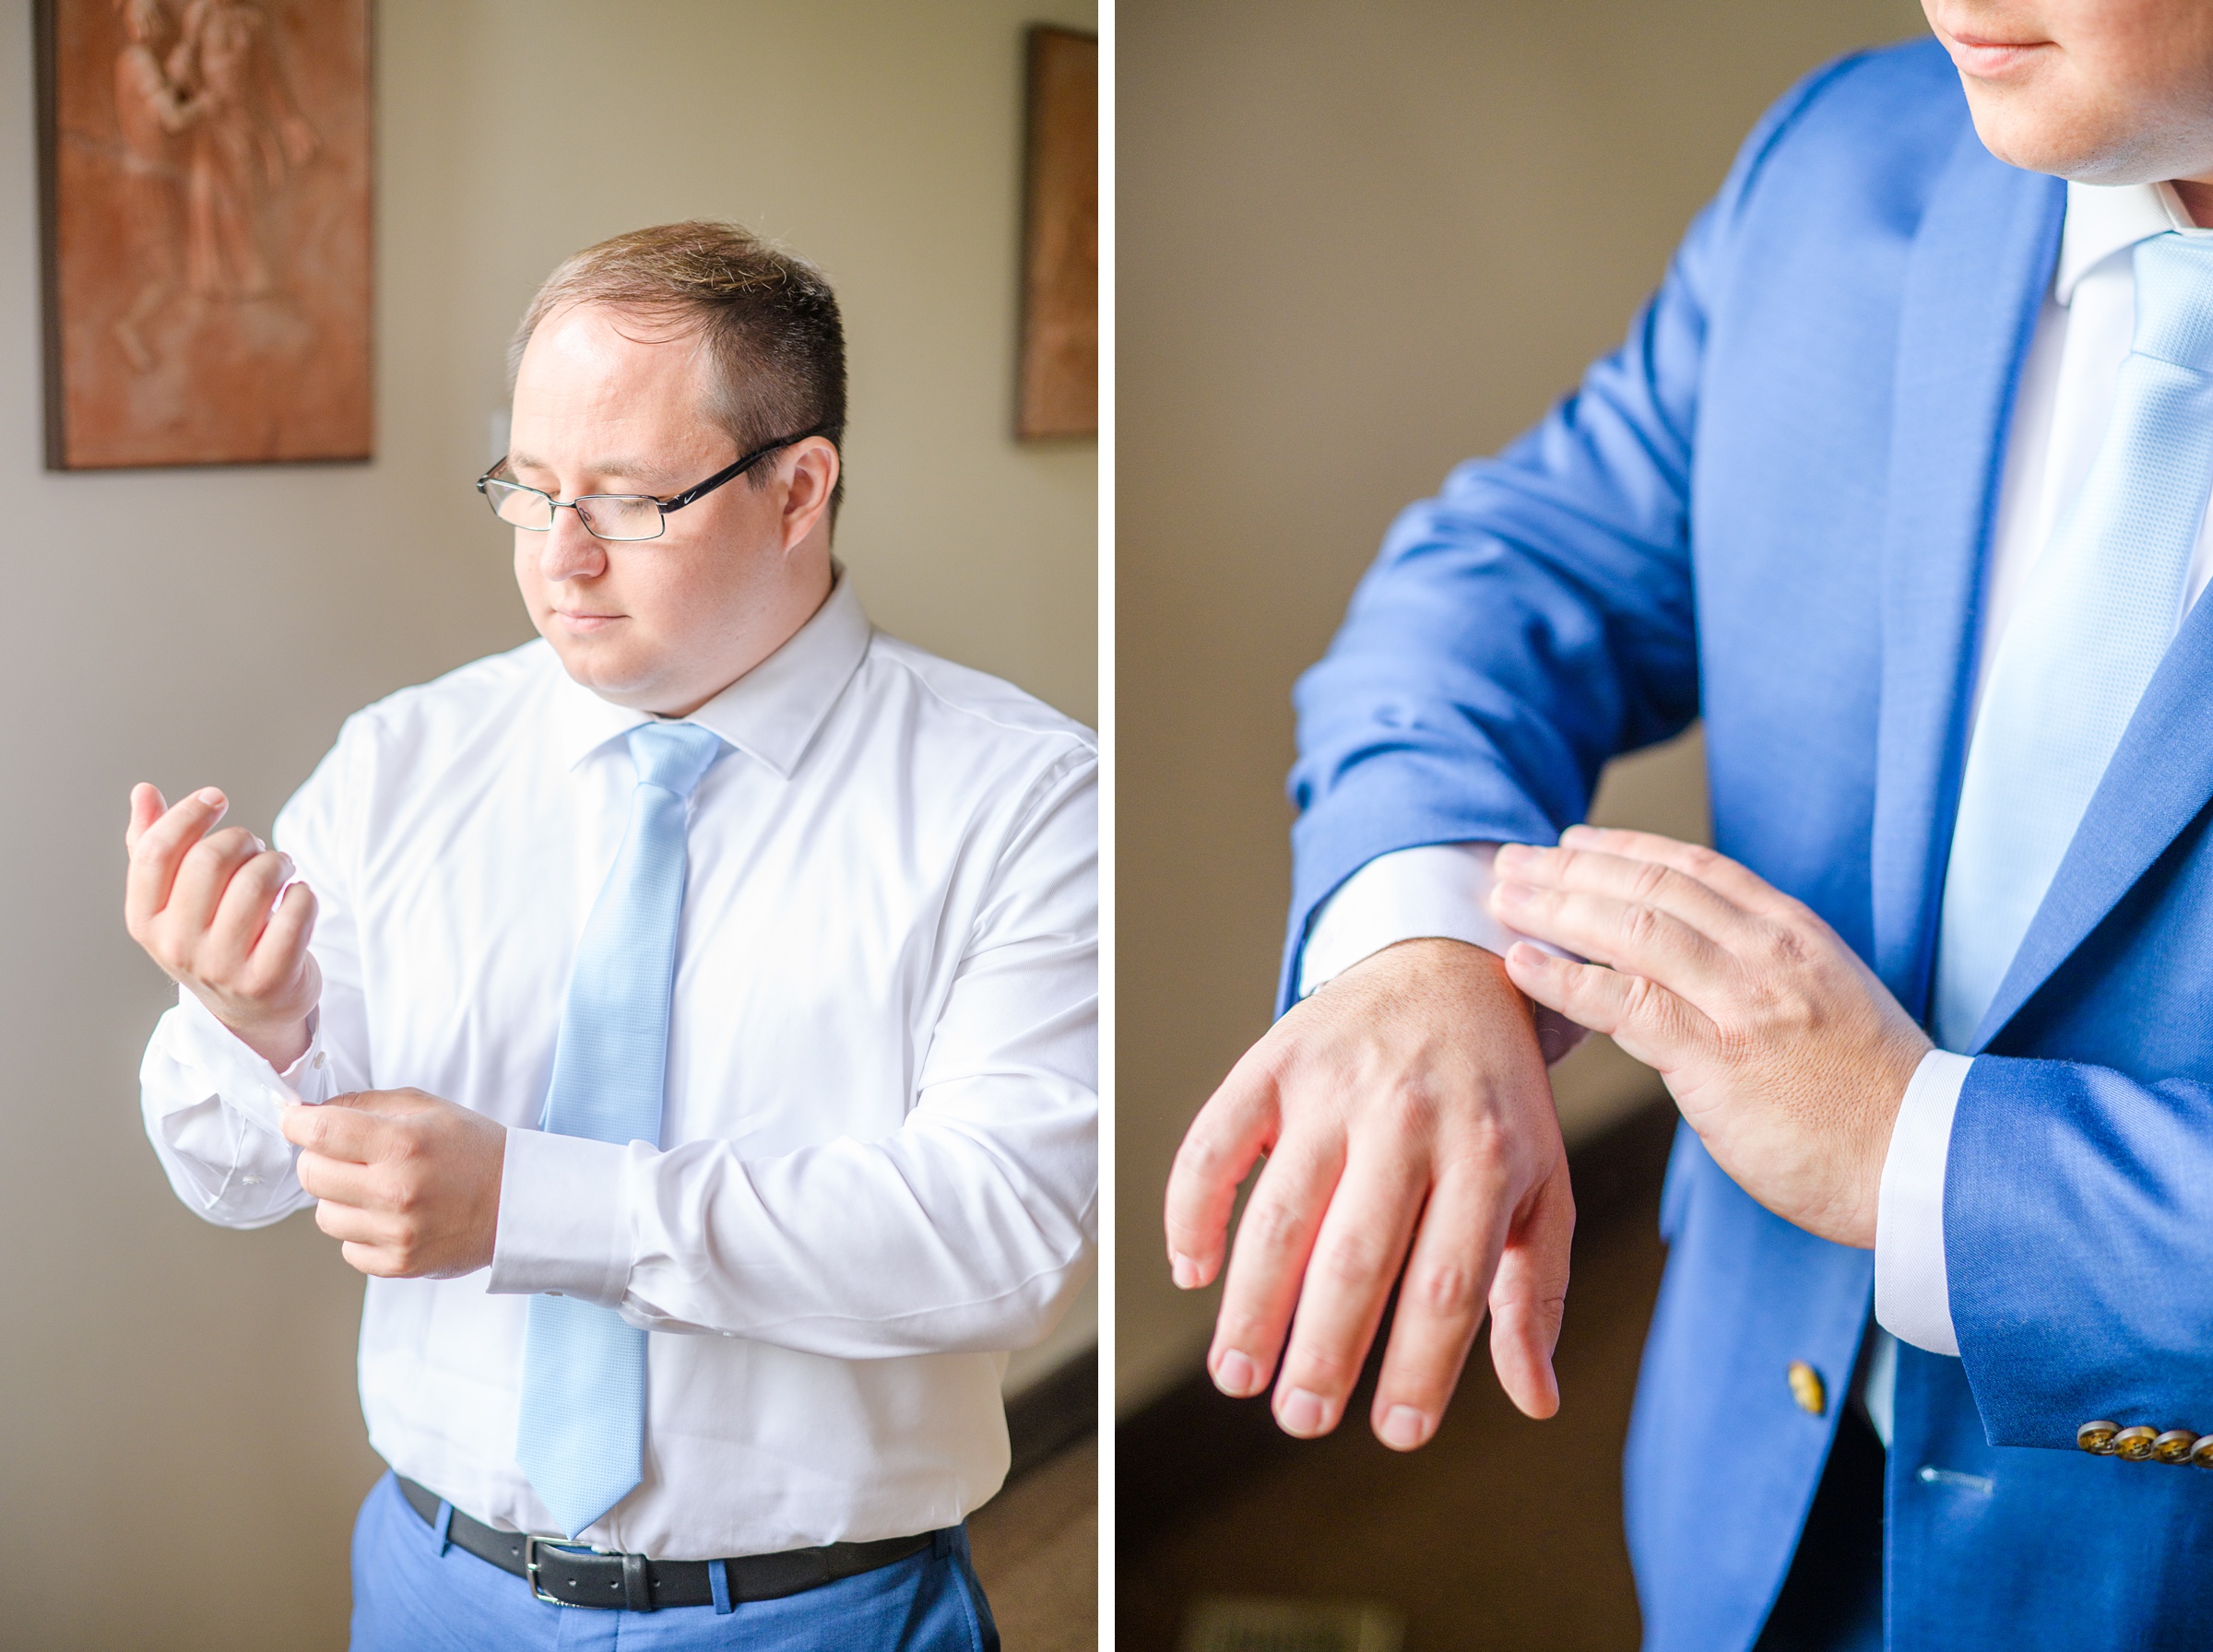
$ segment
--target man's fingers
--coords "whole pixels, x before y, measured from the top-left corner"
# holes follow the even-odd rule
[[[126,879],[126,917],[135,928],[166,906],[183,857],[219,821],[228,806],[221,791],[206,787],[178,801],[140,831],[132,850]]]
[[[138,783],[131,790],[125,838],[126,856],[134,852],[141,837],[169,808],[158,787],[147,783]]]
[[[389,1127],[375,1113],[346,1103],[357,1098],[342,1097],[318,1106],[287,1106],[280,1115],[280,1127],[289,1142],[327,1158],[365,1164],[377,1161]]]
[[[1592,892],[1538,886],[1509,880],[1499,882],[1493,891],[1492,908],[1502,922],[1521,932],[1621,970],[1655,979],[1695,1000],[1711,1001],[1734,988],[1743,973],[1733,952],[1675,913],[1651,904]]]
[[[291,978],[311,941],[319,907],[313,891],[305,883],[294,882],[283,891],[254,947],[249,966],[251,990],[272,990]]]
[[[373,1166],[319,1150],[302,1150],[296,1162],[296,1174],[302,1189],[318,1199],[361,1210],[388,1211],[394,1209],[388,1187]]]
[[[242,828],[231,827],[209,833],[187,850],[178,867],[161,914],[166,927],[172,935],[198,938],[211,929],[229,885],[239,869],[266,849],[260,840]]]
[[[1674,1071],[1693,1055],[1710,1046],[1715,1031],[1712,1021],[1678,996],[1648,978],[1629,973],[1557,958],[1524,942],[1510,948],[1505,960],[1508,975],[1524,994],[1581,1025],[1611,1037],[1627,1054],[1664,1074]]]
[[[273,917],[278,896],[295,871],[290,858],[278,851],[265,849],[251,855],[233,868],[220,894],[208,926],[209,972],[221,968],[227,974],[242,967],[261,940]]]
[[[1553,1360],[1564,1316],[1575,1212],[1565,1156],[1536,1191],[1504,1249],[1489,1295],[1492,1359],[1503,1389],[1521,1410],[1533,1418],[1547,1419],[1558,1410],[1559,1397]]]
[[[1592,893],[1632,905],[1646,905],[1673,915],[1731,951],[1742,954],[1765,934],[1764,923],[1724,893],[1679,867],[1658,860],[1627,856],[1569,842],[1556,849],[1510,844],[1499,847],[1495,864],[1498,879],[1540,888]]]
[[[1369,1421],[1378,1437],[1394,1449],[1412,1450],[1432,1438],[1450,1400],[1484,1314],[1510,1212],[1501,1207],[1496,1186],[1479,1177],[1472,1162],[1447,1167],[1429,1197],[1402,1281]]]
[[[1304,1269],[1288,1350],[1283,1360],[1273,1406],[1280,1427],[1297,1437],[1314,1437],[1336,1427],[1373,1338],[1426,1190],[1427,1164],[1394,1146],[1363,1154],[1356,1147],[1328,1204]]]
[[[1711,849],[1647,832],[1576,825],[1561,832],[1562,848],[1596,850],[1605,854],[1669,867],[1716,891],[1746,912],[1768,916],[1781,915],[1795,903],[1748,868]]]
[[[1325,1141],[1287,1139],[1269,1160],[1240,1219],[1207,1366],[1218,1388],[1236,1398],[1260,1393],[1270,1382],[1299,1292],[1314,1241],[1343,1167],[1342,1138]]]
[[[1171,1267],[1178,1287],[1193,1290],[1212,1282],[1219,1271],[1237,1190],[1256,1162],[1272,1144],[1280,1119],[1272,1074],[1255,1050],[1239,1062],[1197,1115],[1176,1156],[1166,1195],[1165,1229]]]
[[[315,1218],[317,1227],[330,1237],[341,1241],[347,1261],[363,1272],[385,1273],[398,1271],[389,1263],[389,1253],[405,1245],[408,1238],[403,1219],[385,1211],[372,1210],[325,1198],[317,1205]],[[356,1257],[356,1249],[370,1253],[369,1266]]]

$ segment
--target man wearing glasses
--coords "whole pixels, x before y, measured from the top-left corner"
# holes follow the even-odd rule
[[[274,848],[221,820],[222,794],[132,794],[126,920],[181,989],[143,1064],[148,1130],[180,1198],[214,1222],[258,1227],[305,1206],[368,1276],[360,1380],[373,1445],[391,1466],[356,1525],[354,1645],[358,1649],[563,1646],[996,1646],[961,1524],[1004,1476],[1001,1354],[1045,1334],[1088,1268],[1095,1221],[1095,741],[1019,690],[875,633],[830,549],[846,406],[842,324],[820,273],[730,226],[688,223],[635,232],[577,254],[549,278],[517,331],[512,451],[477,486],[515,535],[516,581],[541,639],[365,709],[278,818]]]

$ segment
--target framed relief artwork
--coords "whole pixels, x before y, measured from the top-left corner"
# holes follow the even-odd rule
[[[369,0],[38,0],[47,466],[59,469],[368,458],[372,454]]]
[[[1024,439],[1094,435],[1097,429],[1097,43],[1095,36],[1041,25],[1029,30],[1025,222],[1017,432]]]

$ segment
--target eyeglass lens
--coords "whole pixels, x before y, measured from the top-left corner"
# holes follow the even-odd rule
[[[663,517],[658,502],[645,496],[600,495],[583,497],[574,502],[587,529],[597,537],[611,540],[652,538],[662,533]],[[554,502],[540,491],[497,479],[486,479],[484,490],[494,514],[512,525],[530,531],[550,531],[555,513]]]

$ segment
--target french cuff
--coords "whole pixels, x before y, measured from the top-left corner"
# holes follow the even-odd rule
[[[321,1040],[319,1009],[310,1012],[308,1049],[282,1073],[244,1043],[190,990],[180,985],[175,1055],[181,1063],[196,1070],[210,1093],[218,1094],[254,1125],[283,1141],[280,1121],[284,1108],[296,1103],[316,1104],[329,1100],[336,1088],[332,1066]]]
[[[1948,1300],[1944,1227],[1944,1197],[1951,1126],[1971,1060],[1965,1056],[1932,1049],[1917,1068],[1905,1092],[1886,1155],[1879,1186],[1875,1260],[1875,1317],[1895,1338],[1932,1352],[1958,1357],[1959,1350]]]
[[[628,1149],[621,1144],[512,1126],[507,1130],[493,1257],[486,1290],[491,1293],[557,1294],[616,1308],[626,1295],[631,1267],[630,1224],[622,1200]]]
[[[1360,961],[1401,941],[1420,938],[1454,938],[1503,956],[1516,941],[1524,940],[1559,957],[1573,956],[1554,945],[1521,934],[1500,923],[1489,911],[1497,844],[1492,842],[1422,845],[1390,853],[1372,859],[1337,888],[1319,909],[1301,951],[1298,996],[1303,998]],[[1534,1012],[1540,1044],[1547,1063],[1559,1059],[1588,1036],[1586,1030],[1542,1005]]]

